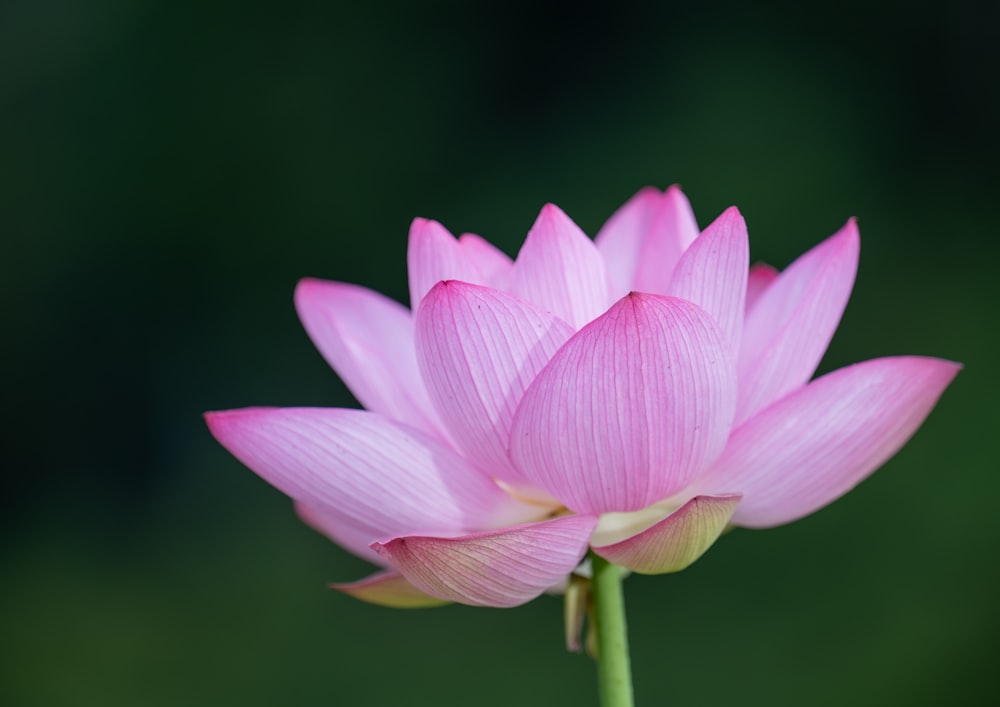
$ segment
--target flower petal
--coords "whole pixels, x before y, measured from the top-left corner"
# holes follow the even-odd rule
[[[610,217],[595,237],[594,242],[604,259],[609,275],[621,296],[635,288],[635,273],[642,254],[643,246],[660,206],[661,192],[654,187],[646,187],[637,193]]]
[[[511,295],[495,290],[456,281],[447,281],[436,284],[424,299],[417,313],[416,345],[418,362],[432,399],[460,450],[490,475],[516,485],[526,482],[512,464],[508,455],[509,435],[514,413],[527,387],[556,351],[573,333],[571,327],[561,320]]]
[[[440,437],[442,426],[424,387],[417,365],[413,340],[413,322],[410,312],[400,304],[371,290],[353,285],[307,278],[299,282],[295,292],[295,305],[304,327],[317,348],[362,405],[370,410],[401,421]]]
[[[790,522],[816,511],[846,493],[894,455],[916,431],[960,368],[958,364],[938,359],[918,357],[893,357],[872,360],[844,368],[823,376],[772,405],[735,430],[724,453],[709,473],[695,484],[697,490],[728,489],[741,491],[744,497],[732,522],[746,527],[768,527]]]
[[[661,520],[633,535],[616,543],[600,546],[596,544],[599,540],[595,532],[593,551],[609,561],[641,574],[660,574],[680,571],[692,564],[719,538],[740,502],[740,495],[722,496],[696,496]]]
[[[362,580],[351,583],[331,583],[329,587],[360,600],[373,604],[393,608],[426,608],[444,605],[449,602],[428,595],[415,587],[399,573],[395,571],[382,571],[373,574]]]
[[[749,261],[749,244],[746,223],[737,208],[731,207],[718,217],[682,255],[674,272],[670,287],[672,295],[697,303],[718,322],[734,354],[738,351],[744,318]]]
[[[747,317],[738,362],[740,385],[740,400],[736,419],[738,424],[769,404],[807,382],[815,371],[836,329],[848,300],[856,274],[860,244],[856,222],[852,219],[837,233],[796,260],[765,290]]]
[[[669,295],[669,285],[673,271],[682,254],[699,235],[699,230],[688,200],[677,185],[673,185],[662,194],[654,188],[646,188],[637,193],[609,219],[595,238],[595,242],[604,257],[617,289],[616,294],[623,294],[631,290]]]
[[[370,546],[373,539],[373,530],[369,527],[359,527],[347,519],[325,508],[308,506],[308,504],[296,501],[294,507],[296,513],[302,522],[342,547],[361,558],[380,566],[387,566],[385,560],[372,550]],[[379,533],[374,533],[374,537],[378,537]]]
[[[661,294],[668,294],[672,274],[682,255],[699,235],[698,226],[688,200],[677,185],[672,185],[661,197],[660,205],[643,245],[636,272],[634,287],[637,291]]]
[[[634,293],[620,300],[604,315],[581,330],[559,350],[529,388],[515,416],[511,436],[511,457],[527,478],[579,513],[623,512],[641,509],[683,488],[699,470],[721,453],[729,432],[735,405],[735,375],[732,357],[713,319],[693,303],[671,297]]]
[[[355,533],[367,532],[372,540],[391,534],[424,533],[463,533],[525,519],[526,511],[492,481],[445,446],[411,428],[372,413],[356,410],[304,408],[252,408],[206,414],[207,422],[216,439],[249,468],[291,498],[331,515]]]
[[[468,282],[484,283],[483,275],[478,266],[479,258],[474,246],[462,247],[452,234],[439,223],[435,221],[418,218],[412,222],[409,234],[407,257],[411,309],[415,312],[423,297],[437,282],[448,279],[456,279]]]
[[[495,246],[476,234],[466,233],[460,236],[458,240],[460,248],[466,259],[474,264],[482,278],[482,283],[496,289],[504,289],[514,262],[511,258]]]
[[[377,542],[372,546],[386,558],[418,589],[444,600],[478,606],[511,607],[530,601],[564,578],[579,564],[587,550],[588,540],[597,522],[596,517],[572,515],[541,522],[451,538],[416,536],[398,537]]]
[[[748,274],[746,300],[746,311],[749,313],[764,292],[778,277],[778,271],[773,267],[764,263],[755,263],[750,269]]]
[[[610,285],[603,259],[593,243],[566,214],[553,204],[547,204],[541,211],[518,255],[512,270],[509,291],[562,319],[577,328],[601,314],[611,302]]]

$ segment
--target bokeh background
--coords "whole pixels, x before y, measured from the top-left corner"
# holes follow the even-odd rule
[[[614,5],[592,10],[571,2],[442,3],[211,3],[146,0],[8,0],[0,5],[0,226],[3,477],[0,560],[0,703],[13,706],[496,705],[596,704],[594,666],[561,646],[561,602],[548,596],[513,611],[458,607],[406,612],[368,606],[327,590],[326,581],[359,578],[367,566],[298,523],[286,499],[244,469],[209,438],[201,411],[257,404],[354,406],[299,327],[290,298],[297,279],[306,275],[361,283],[406,301],[405,245],[412,216],[435,217],[455,232],[477,231],[513,254],[542,204],[555,201],[592,235],[612,211],[642,185],[682,183],[703,226],[734,202],[748,219],[754,257],[782,266],[856,215],[863,233],[861,270],[851,304],[821,370],[883,354],[920,353],[961,360],[967,366],[912,443],[856,492],[810,518],[769,532],[732,532],[692,569],[672,577],[633,577],[627,583],[637,697],[644,705],[993,705],[1000,614],[997,309],[1000,20],[997,3],[745,3]]]

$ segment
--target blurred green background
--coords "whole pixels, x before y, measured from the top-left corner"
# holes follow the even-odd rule
[[[590,234],[638,187],[682,183],[703,226],[734,202],[749,220],[754,258],[783,266],[856,214],[863,238],[861,269],[852,302],[821,370],[880,355],[917,352],[960,360],[967,366],[913,442],[859,490],[812,517],[777,530],[732,532],[692,569],[673,577],[633,577],[627,583],[637,697],[643,705],[993,705],[1000,604],[998,498],[997,234],[1000,12],[996,3],[768,4],[625,4],[584,11],[577,3],[210,3],[143,0],[9,0],[0,5],[0,212],[4,482],[0,566],[0,703],[7,705],[595,705],[594,666],[561,646],[561,602],[550,597],[507,611],[459,607],[407,612],[368,606],[324,589],[326,581],[357,579],[367,567],[297,522],[286,499],[243,468],[209,437],[201,411],[251,405],[354,405],[301,330],[290,302],[296,280],[306,275],[361,283],[406,301],[405,243],[412,216],[436,217],[454,232],[477,231],[513,254],[543,202],[557,202]]]

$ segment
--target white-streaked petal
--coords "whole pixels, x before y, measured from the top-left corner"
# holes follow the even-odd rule
[[[366,411],[317,408],[250,408],[206,414],[208,425],[216,439],[249,468],[285,494],[311,508],[323,511],[358,533],[368,532],[373,540],[388,534],[424,533],[457,534],[523,521],[539,510],[521,506],[480,471],[450,449],[414,429]]]
[[[475,246],[462,247],[454,236],[438,222],[420,218],[413,221],[410,229],[407,254],[411,309],[415,312],[423,297],[437,282],[448,279],[455,279],[469,282],[484,283],[483,275],[479,268]]]
[[[735,207],[730,207],[711,224],[704,231],[683,254],[675,270],[671,283],[671,295],[695,302],[718,322],[735,357],[739,347],[745,313],[745,301],[749,262],[749,246],[747,230],[744,219]]]
[[[365,408],[411,425],[440,438],[442,426],[428,396],[417,366],[414,345],[414,326],[411,313],[400,304],[376,292],[354,285],[308,278],[300,281],[295,292],[295,305],[302,324],[319,351]]]
[[[643,246],[660,206],[662,193],[654,187],[646,187],[638,192],[613,214],[601,228],[594,240],[595,244],[603,257],[610,277],[616,289],[615,293],[619,298],[635,288],[635,274],[642,252]]]
[[[559,350],[530,386],[515,416],[511,436],[511,456],[525,477],[558,498],[567,507],[582,514],[639,510],[685,487],[692,477],[721,452],[729,432],[735,405],[735,373],[731,354],[713,319],[693,303],[671,297],[634,293],[620,300],[604,315],[581,330]]]
[[[495,246],[476,234],[464,233],[458,239],[460,250],[468,261],[475,266],[482,280],[482,284],[497,289],[505,289],[513,263],[512,259]]]
[[[456,281],[447,281],[436,284],[424,299],[417,314],[416,348],[421,372],[440,415],[459,449],[487,473],[514,485],[524,485],[525,479],[514,468],[508,456],[509,436],[514,413],[527,387],[556,351],[574,332],[568,324],[526,302],[500,291]]]
[[[736,419],[738,424],[781,397],[806,383],[815,371],[838,325],[852,289],[857,268],[860,244],[856,223],[852,219],[843,229],[795,261],[764,291],[747,317],[738,362],[740,397]]]
[[[953,362],[921,357],[896,357],[871,360],[841,369],[820,378],[774,404],[735,430],[725,451],[709,473],[695,483],[695,490],[726,489],[742,492],[743,498],[732,522],[749,527],[768,527],[790,522],[811,513],[842,496],[894,455],[920,426],[960,367]]]
[[[611,289],[603,258],[593,243],[566,214],[553,204],[547,204],[541,211],[516,259],[511,273],[509,291],[578,328],[600,315],[611,304]]]
[[[661,197],[660,204],[643,244],[637,265],[634,286],[635,291],[669,295],[672,275],[682,255],[699,236],[698,226],[688,200],[677,185],[672,185]]]

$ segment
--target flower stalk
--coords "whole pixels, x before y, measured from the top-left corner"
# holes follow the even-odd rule
[[[596,657],[598,664],[600,701],[601,707],[630,707],[634,705],[623,592],[621,568],[593,553],[589,553],[592,566],[593,619],[596,637]]]

